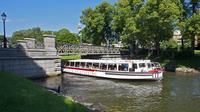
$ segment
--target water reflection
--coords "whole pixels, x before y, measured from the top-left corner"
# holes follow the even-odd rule
[[[161,110],[165,112],[169,112],[173,111],[180,112],[199,112],[200,100],[198,97],[200,94],[200,75],[198,74],[183,74],[179,73],[173,74],[175,73],[169,73],[165,74],[165,79],[163,82],[163,84],[162,99],[161,103],[159,107],[159,110]]]
[[[81,76],[75,75],[65,74],[61,77],[55,77],[46,79],[38,82],[43,85],[49,87],[58,87],[60,84],[62,88],[61,90],[64,95],[70,96],[82,102],[91,103],[95,105],[96,107],[100,107],[109,112],[199,112],[200,102],[200,75],[188,75],[169,73],[164,74],[164,80],[159,82],[145,82],[137,81],[139,82],[129,81],[125,81],[111,80],[98,78]]]

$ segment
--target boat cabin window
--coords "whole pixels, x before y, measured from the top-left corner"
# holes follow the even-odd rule
[[[86,66],[88,68],[92,68],[92,63],[87,63]]]
[[[138,68],[136,63],[133,63],[132,65],[132,69],[129,70],[132,71],[136,71],[134,70]]]
[[[151,68],[151,63],[147,63],[148,68]]]
[[[69,66],[70,64],[70,62],[66,62],[65,65],[65,66]]]
[[[85,66],[85,62],[81,62],[80,67],[84,68]]]
[[[159,68],[160,66],[160,64],[156,62],[155,63],[154,62],[155,66]]]
[[[145,67],[145,63],[139,63],[139,68],[144,68]]]
[[[155,66],[152,62],[151,64],[152,68],[155,68]]]
[[[75,65],[75,67],[79,67],[80,66],[80,62],[76,62]]]
[[[108,64],[108,70],[117,70],[117,65],[115,64]]]
[[[119,71],[128,71],[128,64],[119,64],[119,69],[118,67]]]
[[[99,69],[99,63],[93,63],[93,68],[95,69]]]
[[[101,63],[100,65],[100,69],[103,70],[107,70],[107,64],[105,63]]]
[[[70,66],[74,66],[74,62],[70,62]]]

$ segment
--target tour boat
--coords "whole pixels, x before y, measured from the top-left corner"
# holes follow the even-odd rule
[[[88,76],[92,76],[97,77],[114,79],[131,80],[162,80],[163,78],[163,71],[161,68],[159,63],[157,62],[152,62],[149,60],[98,60],[84,59],[80,59],[78,60],[70,60],[65,63],[63,70],[63,72],[76,74]]]

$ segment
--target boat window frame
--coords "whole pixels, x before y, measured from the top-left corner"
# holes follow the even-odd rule
[[[134,70],[138,69],[138,63],[132,63],[132,67],[131,71],[136,71]]]
[[[70,66],[70,62],[68,61],[67,61],[64,66],[69,67]]]
[[[99,65],[100,67],[100,64],[96,62],[92,64],[92,68],[95,69],[100,69]]]
[[[86,66],[86,62],[80,62],[80,66],[81,68],[85,68]]]
[[[147,63],[147,68],[152,68],[152,67],[151,63]]]
[[[129,64],[127,63],[121,63],[117,64],[118,66],[118,70],[116,71],[125,72],[129,72]],[[121,65],[128,65],[125,67],[128,69],[122,68],[124,67]],[[123,67],[121,68],[120,69],[121,66]]]
[[[86,64],[86,68],[91,69],[92,69],[93,65],[93,63],[91,62],[87,62]],[[92,65],[87,65],[90,64]]]
[[[145,68],[146,66],[146,64],[144,63],[138,63],[138,67],[141,68]],[[145,66],[141,66],[141,64],[143,65]]]
[[[107,66],[108,70],[111,71],[117,71],[117,64],[115,63],[108,63]],[[114,64],[114,68],[113,66]]]
[[[106,63],[101,63],[100,64],[100,70],[106,71],[107,69],[108,71],[108,64]],[[106,66],[103,68],[103,64]]]
[[[80,62],[75,62],[75,67],[79,68],[80,66]],[[77,65],[78,65],[78,66],[77,67]]]
[[[70,62],[70,67],[74,67],[75,63],[76,62]]]

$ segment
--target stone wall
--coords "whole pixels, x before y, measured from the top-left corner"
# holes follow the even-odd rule
[[[23,40],[19,40],[16,46],[16,48],[0,48],[0,71],[5,72],[9,72],[24,76],[24,77],[31,78],[44,77],[49,76],[53,76],[57,75],[61,73],[61,61],[57,55],[56,49],[55,46],[55,37],[53,36],[44,35],[44,48],[37,48],[35,41],[35,39],[31,38],[26,38]]]

